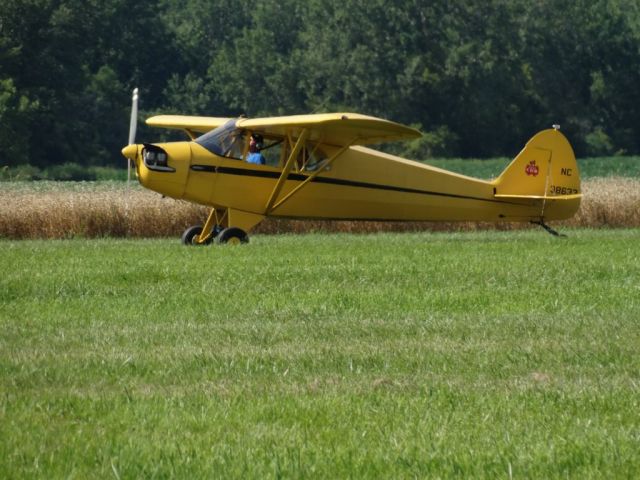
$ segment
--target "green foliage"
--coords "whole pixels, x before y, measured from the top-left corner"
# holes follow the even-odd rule
[[[81,165],[73,163],[65,163],[65,164],[53,166],[48,169],[47,179],[54,180],[72,181],[89,180],[96,180],[95,175],[91,171],[84,168]]]
[[[29,100],[26,96],[18,94],[17,90],[11,78],[0,79],[0,126],[0,152],[1,158],[13,159],[16,164],[28,162],[29,158],[30,146],[27,140],[28,132],[27,128],[30,121],[30,117],[37,111],[38,106],[38,102]]]
[[[175,240],[136,241],[90,240],[1,242],[0,260],[0,406],[0,476],[7,478],[117,477],[122,478],[283,478],[637,478],[640,473],[638,450],[639,295],[640,262],[637,230],[572,231],[561,242],[538,229],[527,232],[467,234],[320,235],[255,237],[243,247],[184,248]]]
[[[605,155],[613,155],[613,146],[611,138],[604,132],[602,128],[598,127],[592,132],[586,135],[585,138],[589,154],[602,156]]]
[[[24,164],[12,167],[6,165],[0,168],[0,181],[12,181],[19,182],[33,180],[72,181],[110,181],[115,180],[124,181],[127,177],[127,173],[126,169],[122,168],[91,166],[82,165],[70,162],[59,165],[54,165],[44,168],[39,168],[28,164]]]
[[[222,116],[244,114],[255,116],[333,111],[356,111],[422,127],[426,138],[391,150],[414,157],[443,156],[479,157],[512,156],[534,132],[559,122],[580,156],[640,154],[640,6],[634,0],[608,0],[571,2],[508,0],[471,1],[359,0],[263,0],[256,2],[245,0],[155,0],[147,2],[80,0],[0,0],[0,163],[12,166],[28,162],[39,167],[70,162],[87,165],[120,165],[120,148],[126,142],[131,89],[141,88],[141,117],[157,112]],[[166,137],[141,125],[139,139],[148,141]]]
[[[33,180],[38,180],[43,178],[40,168],[27,164],[21,164],[14,167],[10,167],[6,164],[0,168],[0,180],[5,181],[15,181],[19,182]]]
[[[423,132],[423,136],[417,139],[402,143],[391,144],[386,146],[386,150],[401,156],[414,159],[419,158],[445,157],[449,152],[456,150],[455,146],[459,140],[456,134],[452,133],[447,126],[441,126],[433,131],[427,132]],[[413,127],[423,131],[419,125]]]

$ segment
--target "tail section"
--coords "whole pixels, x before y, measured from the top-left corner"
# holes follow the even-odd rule
[[[576,159],[571,146],[564,135],[554,128],[540,132],[530,139],[524,148],[498,178],[493,182],[494,188],[494,196],[498,198],[521,199],[528,199],[540,204],[540,214],[536,219],[543,220],[556,220],[569,218],[575,214],[579,207],[581,197],[580,180]]]

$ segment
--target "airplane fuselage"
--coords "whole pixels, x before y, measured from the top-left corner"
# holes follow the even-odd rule
[[[335,161],[285,201],[270,211],[265,210],[282,172],[282,166],[256,165],[236,159],[217,156],[195,142],[173,142],[156,145],[168,153],[168,166],[174,171],[161,171],[150,169],[142,159],[136,161],[138,178],[143,186],[168,196],[222,209],[234,209],[259,215],[294,218],[408,221],[494,221],[503,220],[526,221],[541,218],[542,201],[535,198],[498,198],[496,182],[476,179],[380,152],[366,147],[352,146],[339,152],[340,148],[325,146],[326,156],[338,154]],[[573,202],[548,202],[543,216],[550,220],[568,218],[574,214],[579,204],[577,199]],[[289,172],[277,198],[283,198],[314,172],[294,171]]]

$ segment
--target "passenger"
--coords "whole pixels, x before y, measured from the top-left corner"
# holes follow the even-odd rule
[[[246,160],[249,163],[256,164],[265,165],[266,162],[265,158],[260,151],[263,147],[263,136],[256,134],[252,134],[250,139],[249,148],[249,153]]]

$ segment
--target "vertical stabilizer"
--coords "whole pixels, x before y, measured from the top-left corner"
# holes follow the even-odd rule
[[[540,218],[553,219],[562,219],[571,217],[578,209],[581,197],[580,178],[574,153],[565,136],[556,129],[548,129],[540,132],[530,139],[523,149],[497,179],[493,183],[496,198],[520,198],[539,199],[541,203]]]

